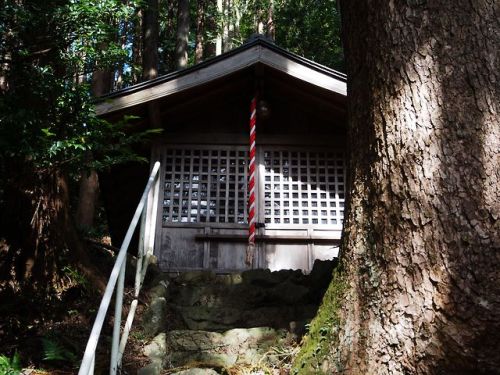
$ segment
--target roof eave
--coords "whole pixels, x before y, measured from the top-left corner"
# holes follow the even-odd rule
[[[107,114],[174,94],[198,86],[206,84],[233,73],[240,71],[258,63],[260,63],[287,74],[295,78],[343,96],[347,95],[345,75],[291,53],[268,42],[260,37],[234,50],[187,69],[172,73],[128,88],[103,97],[101,102],[96,105],[96,114],[101,115]]]

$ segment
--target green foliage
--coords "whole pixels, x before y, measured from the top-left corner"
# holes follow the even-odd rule
[[[341,34],[340,13],[337,6],[337,0],[232,0],[229,6],[225,5],[222,13],[218,12],[215,1],[205,1],[203,10],[204,18],[203,38],[205,42],[205,58],[211,57],[209,52],[215,52],[215,43],[218,36],[222,35],[224,27],[227,27],[227,39],[223,40],[232,48],[237,47],[246,42],[251,35],[258,32],[258,24],[262,23],[265,33],[270,32],[270,27],[274,26],[276,44],[295,53],[330,67],[344,71],[344,60],[341,42]],[[174,52],[176,41],[176,2],[168,2],[164,0],[160,0],[160,16],[159,20],[160,28],[159,42],[160,62],[160,73],[164,74],[175,69]],[[198,2],[191,2],[191,21],[188,51],[190,65],[194,65],[194,56]],[[268,24],[269,18],[273,20],[272,25]],[[270,9],[273,9],[272,17],[270,17]]]
[[[126,120],[113,125],[96,116],[89,85],[80,81],[88,76],[88,70],[103,69],[124,58],[126,54],[114,41],[118,22],[131,16],[134,9],[134,2],[123,3],[119,0],[70,0],[24,1],[6,0],[5,5],[0,12],[0,34],[9,36],[2,39],[0,56],[9,56],[9,61],[0,72],[5,78],[9,89],[0,92],[0,160],[28,160],[38,169],[66,168],[73,171],[85,168],[101,168],[120,162],[136,158],[130,149],[130,145],[144,135],[128,136]],[[90,165],[88,156],[91,152],[93,157]]]
[[[59,361],[72,363],[76,363],[78,359],[74,352],[67,347],[58,342],[53,338],[46,338],[48,337],[42,339],[43,351],[43,360],[51,362],[55,361]]]
[[[269,12],[274,2],[272,19],[275,32],[275,40],[277,45],[295,53],[327,66],[344,71],[344,60],[341,39],[341,32],[340,13],[337,7],[337,0],[273,0],[236,0],[231,3],[231,8],[217,18],[218,30],[222,30],[223,24],[231,24],[235,26],[229,36],[231,44],[235,47],[244,43],[250,36],[258,31],[257,26],[259,22],[263,24],[265,32],[269,32]]]
[[[310,324],[308,333],[304,338],[300,351],[294,361],[291,374],[319,374],[324,373],[322,366],[325,359],[329,359],[330,348],[335,346],[337,341],[338,329],[340,325],[340,319],[339,312],[342,307],[343,296],[346,288],[341,269],[337,268],[334,272],[332,280],[328,289],[325,294],[321,305],[316,316]]]
[[[21,367],[19,354],[17,352],[12,356],[14,357],[10,358],[4,355],[0,355],[0,374],[3,375],[17,375],[21,373],[22,367]]]
[[[277,0],[275,13],[276,33],[276,40],[277,44],[293,52],[322,64],[342,71],[345,70],[343,52],[341,41],[341,32],[340,13],[337,7],[337,0]]]
[[[90,286],[89,282],[87,279],[80,271],[69,265],[62,267],[62,272],[64,275],[68,280],[70,284],[70,285],[79,286],[83,287],[86,290],[88,290]]]

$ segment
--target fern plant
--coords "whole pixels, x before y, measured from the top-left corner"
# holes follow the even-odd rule
[[[22,367],[21,367],[19,354],[17,352],[12,356],[14,357],[10,358],[4,355],[0,355],[0,374],[3,375],[17,375],[21,374]]]
[[[64,347],[59,343],[49,338],[42,338],[43,350],[43,361],[61,361],[73,363],[77,361],[77,357],[72,351],[65,347]]]

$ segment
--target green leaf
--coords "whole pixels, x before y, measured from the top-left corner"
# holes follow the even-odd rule
[[[47,128],[43,128],[41,129],[44,134],[48,137],[52,137],[56,135],[55,133],[49,132],[51,131]]]

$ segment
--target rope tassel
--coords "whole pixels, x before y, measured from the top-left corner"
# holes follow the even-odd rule
[[[248,240],[248,244],[246,256],[246,264],[251,267],[255,251],[256,220],[255,207],[256,209],[255,184],[256,167],[255,163],[256,155],[256,108],[257,100],[255,95],[251,102],[250,111],[250,138],[249,147],[250,155],[249,168],[248,191],[249,196],[248,199],[248,221],[249,227]]]

